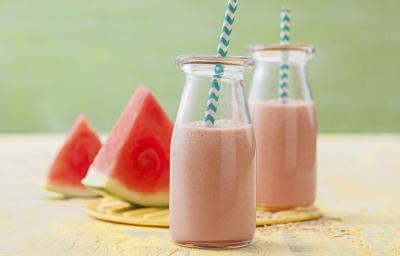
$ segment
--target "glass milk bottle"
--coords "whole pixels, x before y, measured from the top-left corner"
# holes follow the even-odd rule
[[[173,240],[178,244],[190,247],[219,248],[230,248],[246,246],[251,242],[255,231],[256,206],[255,197],[255,141],[246,98],[243,80],[244,74],[251,64],[250,58],[240,57],[178,56],[177,65],[185,74],[185,83],[171,141],[170,190],[170,230]],[[205,112],[209,94],[210,83],[214,76],[214,69],[216,65],[224,68],[224,74],[217,80],[220,88],[216,106],[216,115],[214,125],[209,128],[204,120]]]
[[[306,74],[306,63],[316,51],[312,45],[295,45],[254,45],[250,47],[255,63],[255,68],[249,100],[257,147],[257,205],[264,206],[272,211],[312,205],[316,195],[316,152],[317,124],[315,106],[311,93]],[[281,64],[286,64],[286,71],[282,68]]]

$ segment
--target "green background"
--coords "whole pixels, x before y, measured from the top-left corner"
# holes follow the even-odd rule
[[[214,54],[226,4],[226,0],[171,0],[167,1],[111,0],[28,0],[0,0],[0,132],[33,132],[64,131],[68,129],[79,112],[85,112],[99,131],[109,131],[137,85],[142,83],[150,87],[172,118],[174,118],[183,86],[183,76],[174,65],[176,54]],[[246,54],[248,44],[256,42],[279,42],[279,7],[285,5],[293,10],[292,42],[310,42],[315,44],[317,51],[315,58],[308,63],[309,78],[318,107],[320,131],[325,133],[348,132],[400,132],[400,86],[399,82],[400,34],[400,2],[395,0],[324,1],[310,0],[305,1],[241,0],[239,4],[239,9],[231,44],[231,54]]]

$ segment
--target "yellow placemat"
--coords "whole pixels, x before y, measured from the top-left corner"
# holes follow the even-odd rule
[[[169,212],[168,208],[142,207],[138,207],[123,201],[109,198],[104,198],[102,199],[94,200],[88,203],[86,207],[86,213],[90,216],[102,220],[112,222],[135,225],[161,227],[169,227]],[[313,207],[299,208],[276,212],[268,212],[265,208],[257,207],[257,218],[256,222],[257,226],[286,223],[316,219],[320,217],[321,213],[318,207],[312,206]]]

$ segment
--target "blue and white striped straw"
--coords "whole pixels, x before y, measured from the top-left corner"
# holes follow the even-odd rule
[[[205,113],[204,120],[207,126],[210,127],[214,126],[214,123],[216,119],[216,115],[218,106],[218,102],[220,95],[220,86],[219,79],[224,75],[224,69],[223,65],[219,64],[215,66],[214,75],[210,84],[209,94]],[[232,27],[234,23],[235,19],[236,12],[238,4],[238,0],[229,0],[228,3],[221,32],[217,49],[217,57],[226,57],[228,52],[228,48],[230,41],[232,31]]]
[[[289,75],[288,54],[285,50],[282,54],[282,62],[280,66],[279,73],[279,97],[281,102],[286,102],[289,96]],[[290,18],[291,12],[289,8],[282,7],[280,13],[281,13],[280,22],[280,45],[286,45],[290,44],[290,28],[291,16]]]

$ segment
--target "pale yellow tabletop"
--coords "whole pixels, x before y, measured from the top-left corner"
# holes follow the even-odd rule
[[[62,141],[62,136],[48,135],[0,135],[0,255],[136,255],[400,255],[400,136],[357,136],[347,135],[319,136],[318,185],[318,204],[326,217],[319,220],[299,223],[270,226],[258,228],[252,246],[242,249],[226,251],[215,251],[179,248],[171,242],[167,229],[136,227],[103,222],[92,219],[84,213],[84,206],[87,201],[79,200],[53,201],[43,198],[40,188],[40,181],[44,174],[55,151]]]

